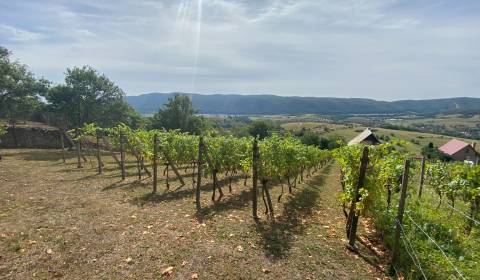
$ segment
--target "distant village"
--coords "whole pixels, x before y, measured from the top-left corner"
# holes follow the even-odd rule
[[[476,142],[468,143],[458,139],[452,139],[438,148],[438,151],[452,160],[456,161],[467,162],[477,164],[480,162],[480,153],[476,149]],[[360,144],[373,145],[377,145],[381,143],[378,137],[368,128],[362,132],[348,142],[348,145]]]

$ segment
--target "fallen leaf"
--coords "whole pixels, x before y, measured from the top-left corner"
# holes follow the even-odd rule
[[[167,268],[162,271],[162,275],[165,276],[171,276],[173,272],[173,268],[175,267],[171,266]]]
[[[243,248],[240,244],[239,246],[238,244],[237,249],[239,252],[243,252]]]
[[[183,261],[181,265],[183,268],[188,262],[187,261]]]
[[[50,248],[46,250],[47,255],[48,254],[52,254],[53,253],[52,248],[51,250]]]

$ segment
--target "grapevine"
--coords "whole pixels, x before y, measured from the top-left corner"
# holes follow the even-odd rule
[[[133,154],[137,157],[137,161],[153,160],[154,154],[153,139],[155,135],[159,138],[159,148],[161,152],[156,157],[165,163],[167,175],[169,165],[173,169],[177,166],[188,166],[192,164],[195,169],[199,146],[199,137],[176,130],[169,131],[157,130],[134,130],[123,124],[105,130],[93,124],[88,124],[76,130],[68,131],[74,140],[88,143],[100,132],[105,144],[111,148],[112,156],[115,156],[113,151],[120,149],[120,139],[124,139]],[[315,147],[303,145],[300,141],[290,136],[284,137],[274,135],[258,142],[260,156],[258,170],[259,178],[262,183],[264,194],[268,194],[268,182],[287,180],[291,193],[299,175],[303,181],[303,172],[307,170],[307,175],[325,163],[331,154],[327,151],[321,150]],[[230,192],[233,176],[241,172],[247,178],[252,168],[252,149],[253,137],[236,138],[232,136],[209,136],[204,137],[205,149],[202,162],[206,162],[205,171],[212,175],[213,183],[213,192],[212,199],[215,200],[215,191],[219,191],[220,195],[219,200],[224,195],[217,178],[217,174],[225,174],[229,180],[229,188]],[[195,184],[195,170],[192,179]]]

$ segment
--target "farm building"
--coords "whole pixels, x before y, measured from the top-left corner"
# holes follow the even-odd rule
[[[448,142],[439,148],[440,151],[445,154],[457,161],[469,161],[473,162],[478,163],[480,158],[480,154],[475,150],[475,143],[471,144],[465,142],[457,139],[453,139]]]
[[[348,142],[348,145],[361,144],[372,145],[376,145],[380,144],[380,141],[379,140],[370,129],[367,128],[361,133]]]

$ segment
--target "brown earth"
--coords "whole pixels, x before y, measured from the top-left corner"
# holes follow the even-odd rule
[[[66,164],[62,163],[60,150],[47,150],[16,149],[0,151],[4,157],[0,162],[0,279],[159,279],[164,277],[174,279],[270,279],[384,279],[384,266],[377,265],[383,253],[374,254],[376,247],[363,237],[364,242],[371,250],[360,244],[360,254],[354,254],[345,249],[344,218],[338,198],[338,167],[331,163],[295,189],[293,195],[285,195],[278,204],[277,199],[281,189],[279,185],[272,188],[275,212],[275,222],[267,221],[263,213],[259,222],[255,223],[251,217],[251,181],[245,187],[241,178],[233,183],[233,193],[228,192],[228,180],[223,180],[225,197],[218,203],[212,204],[210,179],[203,179],[202,200],[204,215],[196,217],[191,177],[186,178],[187,186],[175,191],[179,181],[172,181],[171,191],[166,192],[163,175],[158,195],[151,195],[151,177],[137,181],[135,163],[129,162],[127,180],[121,181],[118,168],[108,156],[103,156],[106,163],[104,175],[96,175],[96,162],[93,157],[82,169],[77,169],[74,155],[70,153]],[[259,211],[263,212],[263,202],[259,198]]]

